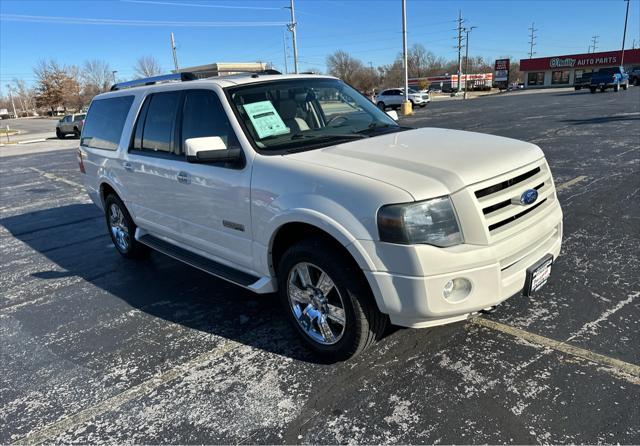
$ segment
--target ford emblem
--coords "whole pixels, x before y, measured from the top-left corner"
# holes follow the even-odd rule
[[[523,205],[528,205],[532,204],[537,200],[538,196],[538,191],[535,189],[529,189],[522,193],[520,197],[520,203]]]

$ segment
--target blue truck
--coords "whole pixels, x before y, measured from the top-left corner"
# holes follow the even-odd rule
[[[590,93],[595,93],[598,88],[602,92],[611,87],[616,93],[622,87],[623,91],[627,89],[629,85],[629,75],[625,72],[624,67],[620,66],[619,67],[601,68],[598,72],[593,74],[591,78],[590,89]]]

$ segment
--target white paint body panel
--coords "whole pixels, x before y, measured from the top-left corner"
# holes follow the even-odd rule
[[[117,152],[81,147],[86,170],[85,181],[91,199],[102,208],[101,185],[108,184],[124,201],[141,231],[157,235],[186,249],[259,277],[255,292],[275,291],[275,272],[271,260],[271,245],[279,228],[288,223],[299,222],[317,226],[345,246],[363,270],[380,309],[399,325],[416,327],[436,325],[463,319],[473,312],[496,304],[523,289],[525,270],[547,254],[559,256],[562,236],[562,214],[544,155],[537,146],[525,142],[483,134],[441,129],[420,129],[384,135],[290,155],[261,155],[252,148],[224,97],[223,87],[251,81],[243,78],[195,81],[122,90],[108,95],[136,95]],[[128,147],[135,119],[145,96],[151,92],[193,88],[214,90],[219,96],[247,159],[242,170],[129,154]],[[424,245],[396,245],[379,241],[376,218],[379,207],[389,204],[415,201],[450,195],[466,242],[448,249]],[[483,215],[482,206],[473,191],[511,178],[538,167],[542,172],[530,180],[547,179],[539,194],[545,199],[540,207],[515,223],[490,232],[490,218]],[[453,277],[465,277],[473,283],[472,293],[461,302],[451,304],[442,297],[442,285]],[[177,181],[180,171],[189,174],[188,185]],[[224,226],[223,219],[242,226],[244,230]],[[123,163],[131,163],[132,171],[124,170]],[[260,77],[272,81],[273,75]]]

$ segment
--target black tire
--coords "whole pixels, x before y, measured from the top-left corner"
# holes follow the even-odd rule
[[[606,90],[606,87],[604,86],[600,88],[600,90],[603,94]]]
[[[622,89],[626,91],[627,90],[629,85],[628,83],[625,83],[621,85]]]
[[[618,83],[614,84],[613,89],[614,92],[618,92],[620,89],[620,85],[621,84]]]
[[[377,104],[377,106],[380,110],[385,111],[386,107],[384,103],[385,102],[379,101]]]
[[[578,86],[573,87],[575,88],[575,91],[578,91],[582,89],[580,88],[582,87]]]
[[[81,133],[79,129],[76,127],[74,127],[74,137],[79,138]]]
[[[59,139],[63,139],[65,138],[65,134],[60,131],[60,129],[56,128],[56,137]]]
[[[358,265],[329,240],[321,238],[313,238],[299,242],[288,249],[281,258],[278,267],[278,281],[280,298],[288,318],[307,347],[325,360],[332,362],[346,360],[359,354],[382,337],[386,329],[388,317],[379,312],[369,286]],[[344,328],[336,342],[328,345],[313,339],[305,330],[294,314],[294,304],[289,299],[289,280],[296,267],[305,263],[316,272],[316,281],[318,271],[325,272],[335,285],[327,295],[327,301],[332,301],[338,305],[342,304],[344,311]],[[299,304],[308,310],[312,304]],[[309,274],[313,284],[313,274]],[[339,324],[334,326],[341,329]],[[317,320],[315,326],[319,327]],[[309,322],[312,326],[314,321]]]
[[[640,77],[636,77],[634,80],[634,86],[640,86]]]
[[[147,257],[151,249],[140,243],[134,237],[136,226],[124,204],[116,194],[109,194],[104,201],[105,207],[105,218],[109,234],[116,249],[123,257],[133,259],[143,259]],[[127,242],[126,247],[118,243],[116,234],[112,227],[111,213],[114,206],[118,208],[122,215],[121,222],[123,230],[126,230]]]
[[[590,87],[590,93],[594,94],[595,92],[596,94],[596,88],[594,87]]]

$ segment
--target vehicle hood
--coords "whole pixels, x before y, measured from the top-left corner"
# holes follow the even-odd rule
[[[450,194],[463,188],[505,173],[545,157],[540,148],[533,144],[513,139],[472,132],[434,128],[422,128],[372,137],[290,155],[300,161],[349,172],[378,180],[405,190],[417,200]]]

